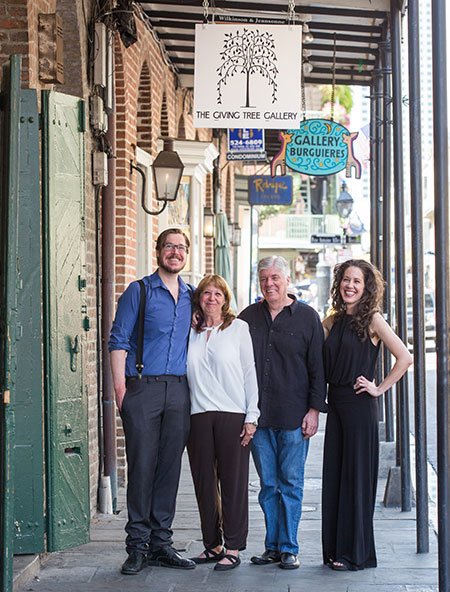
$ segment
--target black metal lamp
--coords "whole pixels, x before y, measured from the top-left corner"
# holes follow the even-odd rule
[[[145,171],[139,166],[130,161],[130,174],[135,170],[140,174],[142,180],[141,201],[142,207],[147,214],[154,215],[158,215],[162,213],[166,207],[168,202],[176,199],[177,194],[184,168],[184,166],[177,152],[173,151],[173,139],[165,139],[163,151],[158,154],[152,166],[156,195],[157,200],[163,202],[162,207],[156,211],[150,211],[146,205],[146,187],[147,179]]]
[[[348,218],[352,210],[354,201],[352,197],[348,192],[346,184],[344,180],[341,187],[341,192],[336,202],[336,206],[339,216],[343,218]]]
[[[204,208],[203,221],[203,236],[206,238],[214,238],[214,234],[215,218],[214,214],[210,208]]]
[[[155,184],[156,198],[160,201],[168,202],[176,200],[178,190],[184,168],[184,166],[177,152],[173,150],[173,139],[165,139],[163,150],[157,156],[152,165],[154,180]]]

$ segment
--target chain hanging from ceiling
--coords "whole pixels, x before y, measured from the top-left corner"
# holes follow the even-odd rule
[[[294,24],[295,20],[295,0],[288,0],[288,24]]]
[[[333,57],[332,72],[332,78],[331,101],[331,121],[334,121],[334,110],[335,102],[336,80],[336,33],[334,33]]]
[[[209,4],[208,0],[203,0],[202,4],[203,8],[203,23],[206,24],[208,23],[209,11]]]

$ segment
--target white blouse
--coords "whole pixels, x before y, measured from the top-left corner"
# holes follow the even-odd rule
[[[239,413],[246,413],[245,422],[253,422],[257,420],[260,414],[258,407],[258,389],[252,341],[247,323],[239,319],[234,319],[226,329],[220,331],[218,327],[199,333],[191,328],[187,360],[187,375],[190,389],[191,403],[191,414],[195,414],[210,411],[217,411]]]

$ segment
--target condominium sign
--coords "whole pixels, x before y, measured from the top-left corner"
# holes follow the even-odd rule
[[[266,25],[236,24],[204,25],[200,24],[196,26],[195,47],[194,120],[195,127],[250,128],[260,128],[285,129],[298,127],[301,119],[301,27],[286,25]]]

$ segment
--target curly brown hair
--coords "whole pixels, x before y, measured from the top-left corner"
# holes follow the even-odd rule
[[[369,327],[375,313],[381,311],[381,303],[384,291],[385,283],[379,270],[369,262],[361,259],[350,259],[336,266],[334,270],[334,276],[331,290],[331,294],[333,313],[337,320],[346,314],[346,306],[341,295],[340,286],[346,271],[351,267],[357,267],[362,271],[364,278],[364,288],[363,295],[357,303],[353,311],[350,327],[357,335],[361,341],[365,341],[369,335]]]
[[[224,294],[225,301],[222,307],[222,314],[223,322],[220,326],[219,330],[223,330],[229,326],[235,317],[234,313],[231,310],[231,302],[232,298],[231,291],[226,281],[220,275],[212,274],[208,274],[202,278],[194,294],[194,315],[197,314],[197,320],[194,325],[194,327],[197,333],[204,331],[203,324],[204,320],[200,304],[200,296],[206,289],[211,284],[218,289]]]

